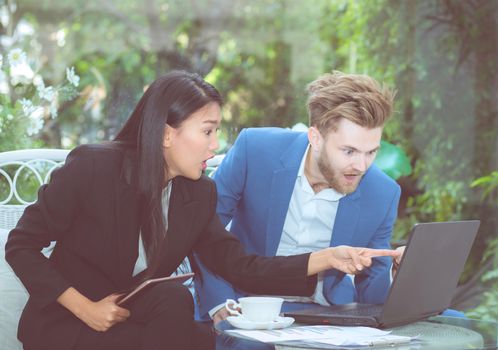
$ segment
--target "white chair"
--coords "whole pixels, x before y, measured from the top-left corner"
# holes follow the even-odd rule
[[[25,208],[36,200],[37,191],[40,186],[48,181],[53,170],[63,164],[69,151],[58,149],[27,149],[0,153],[0,290],[0,337],[0,349],[22,350],[22,345],[17,339],[17,326],[20,315],[28,298],[28,294],[24,287],[6,262],[4,256],[4,248],[7,238],[8,232],[15,227]],[[44,253],[48,254],[51,250],[47,248]]]
[[[68,150],[56,149],[28,149],[0,153],[0,228],[9,230],[14,228],[27,205],[32,204],[36,199],[36,192],[39,187],[48,181],[53,170],[61,166],[64,162],[69,152]],[[26,193],[26,187],[31,188],[33,193]],[[31,186],[25,186],[24,191],[21,187],[29,182]]]

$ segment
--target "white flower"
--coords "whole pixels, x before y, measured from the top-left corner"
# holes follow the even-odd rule
[[[54,88],[51,86],[45,87],[43,82],[40,84],[39,84],[37,88],[38,94],[39,95],[41,99],[45,99],[45,100],[50,102],[54,99],[55,93]]]
[[[20,83],[23,84],[29,84],[33,78],[34,77],[34,73],[30,66],[25,62],[22,63],[14,65],[16,66],[11,66],[11,72],[10,70],[11,77],[11,81],[14,86]]]
[[[33,105],[32,101],[28,99],[24,98],[20,100],[19,101],[22,107],[23,112],[26,117],[29,117],[38,107]]]
[[[27,37],[31,36],[35,33],[35,29],[34,28],[29,22],[24,20],[20,20],[16,28],[16,34],[17,34],[21,37]]]
[[[79,84],[80,77],[79,76],[75,74],[74,67],[70,67],[72,68],[66,68],[66,75],[67,79],[73,86],[77,87]]]
[[[29,119],[29,123],[26,131],[29,136],[36,134],[42,129],[43,125],[43,121],[44,109],[41,107],[36,107],[34,111],[30,114]]]
[[[55,37],[57,41],[57,45],[61,47],[63,47],[66,43],[66,33],[64,29],[61,29],[55,33]]]
[[[7,76],[3,70],[0,70],[0,94],[8,94],[10,90],[9,83],[8,85],[8,80]]]
[[[17,48],[12,50],[11,50],[8,55],[8,60],[11,66],[12,67],[16,67],[14,66],[25,64],[27,60],[26,54],[21,49]]]
[[[0,69],[3,65],[3,55],[0,54]]]
[[[26,131],[29,136],[35,135],[36,134],[42,129],[43,125],[43,120],[39,119],[31,119],[30,122],[27,127]]]
[[[0,45],[6,48],[7,48],[13,45],[15,40],[13,39],[15,38],[5,35],[1,35],[0,38]],[[2,22],[1,20],[0,18],[0,22]],[[0,17],[1,19],[1,14]]]
[[[50,114],[52,119],[55,119],[57,117],[58,113],[58,107],[57,100],[58,99],[54,98],[51,103],[50,106]]]
[[[33,85],[38,88],[40,86],[44,86],[43,77],[42,79],[41,75],[37,74],[33,77]]]

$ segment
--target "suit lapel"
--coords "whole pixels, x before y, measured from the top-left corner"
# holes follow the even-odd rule
[[[120,178],[116,185],[116,216],[115,214],[117,233],[116,240],[118,255],[118,265],[114,270],[120,272],[115,277],[120,285],[122,281],[127,281],[131,275],[137,255],[138,239],[137,233],[139,229],[138,204],[138,200],[136,190],[136,185],[133,183],[134,177],[132,173],[135,168],[132,156],[126,152],[123,161]]]
[[[169,203],[168,214],[168,228],[165,239],[161,248],[162,259],[159,265],[159,270],[162,274],[168,271],[173,272],[189,252],[191,247],[191,241],[194,237],[191,233],[192,224],[194,219],[195,208],[199,202],[193,200],[189,187],[185,179],[178,177],[173,180]]]
[[[331,238],[330,246],[349,245],[354,241],[354,236],[360,213],[360,207],[358,200],[360,197],[360,190],[359,187],[356,191],[340,199]]]
[[[276,253],[280,241],[285,220],[297,173],[298,167],[294,168],[276,170],[273,175],[271,189],[269,208],[268,222],[266,232],[266,255],[273,255]]]
[[[280,241],[290,201],[292,195],[300,164],[308,143],[307,136],[304,132],[296,138],[285,151],[279,161],[278,165],[275,169],[271,181],[270,199],[268,221],[266,231],[266,255],[275,255]]]

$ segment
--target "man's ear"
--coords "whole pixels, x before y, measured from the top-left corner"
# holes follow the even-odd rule
[[[308,132],[308,139],[311,146],[313,150],[317,151],[321,149],[322,147],[323,141],[323,137],[319,131],[316,127],[309,127]]]

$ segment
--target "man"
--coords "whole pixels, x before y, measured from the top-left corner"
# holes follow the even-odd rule
[[[390,240],[400,195],[400,187],[377,167],[373,163],[380,144],[383,127],[391,115],[394,93],[368,76],[335,72],[320,77],[308,86],[309,129],[306,134],[277,128],[257,128],[243,130],[214,175],[218,191],[218,203],[217,210],[223,224],[231,223],[230,231],[239,237],[248,252],[267,256],[286,255],[315,251],[329,246],[346,245],[374,248],[390,248]],[[383,303],[389,287],[391,262],[390,258],[376,258],[369,269],[354,278],[334,270],[319,275],[317,287],[311,298],[287,298],[283,310],[309,307],[309,302],[325,305],[353,302]],[[246,294],[203,268],[202,280],[198,279],[195,284],[201,318],[219,322],[229,315],[223,306],[226,299],[236,299]]]

